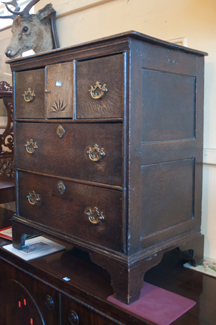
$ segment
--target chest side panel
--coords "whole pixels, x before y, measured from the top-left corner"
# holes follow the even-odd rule
[[[186,53],[176,50],[172,50],[149,44],[136,44],[140,51],[138,57],[134,55],[137,60],[134,64],[135,70],[131,72],[132,79],[142,86],[131,92],[132,101],[130,118],[131,122],[131,144],[130,151],[136,153],[130,155],[131,161],[129,172],[129,195],[130,199],[129,216],[132,232],[138,249],[148,247],[167,240],[175,242],[175,236],[186,236],[187,231],[198,231],[200,224],[200,216],[201,212],[200,205],[201,188],[200,183],[202,173],[200,168],[202,145],[202,113],[203,93],[197,90],[203,82],[202,76],[203,66],[202,62],[198,68],[196,55]],[[138,210],[141,218],[133,222],[133,216]],[[139,100],[143,103],[140,113],[137,105]],[[140,242],[137,241],[136,237],[140,237]],[[133,130],[137,133],[135,138]],[[138,160],[133,159],[137,155]]]

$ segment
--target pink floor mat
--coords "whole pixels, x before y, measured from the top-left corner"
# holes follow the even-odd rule
[[[178,318],[194,306],[196,302],[187,298],[180,296],[176,294],[155,286],[145,282],[143,287],[141,291],[140,299],[137,301],[129,305],[127,305],[115,299],[113,295],[108,297],[107,300],[112,303],[141,317],[147,320],[149,320],[159,325],[168,325]]]

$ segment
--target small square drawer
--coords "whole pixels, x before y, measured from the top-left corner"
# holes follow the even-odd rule
[[[122,54],[115,55],[81,62],[77,62],[77,110],[76,115],[77,119],[94,118],[119,118],[123,116],[124,81],[124,55]]]
[[[62,325],[79,325],[77,324],[94,325],[98,324],[105,325],[111,325],[115,323],[113,321],[112,323],[112,318],[104,313],[104,314],[95,308],[95,310],[89,305],[78,301],[76,302],[71,299],[64,297],[66,296],[61,296],[62,316]]]
[[[114,250],[121,251],[122,247],[122,191],[114,190],[67,181],[55,178],[18,171],[18,183],[19,215],[25,218],[55,230],[101,246],[104,246]]]
[[[73,62],[65,62],[67,63],[62,63],[51,65],[46,66],[45,70],[46,72],[46,87],[45,91],[46,95],[45,94],[46,108],[46,118],[72,118],[73,112]]]
[[[44,69],[37,69],[33,70],[18,72],[15,73],[15,90],[14,94],[15,98],[15,119],[29,119],[33,118],[35,119],[44,118],[44,90],[45,74]]]

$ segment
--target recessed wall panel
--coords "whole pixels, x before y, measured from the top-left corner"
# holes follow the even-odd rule
[[[187,159],[175,161],[142,166],[142,204],[141,233],[141,237],[147,236],[160,230],[161,231],[178,224],[193,218],[194,208],[193,198],[194,196],[194,170],[195,166],[194,159]]]
[[[190,139],[195,137],[195,119],[196,95],[195,97],[196,89],[196,78],[194,77],[158,71],[143,69],[142,73],[143,81],[143,121],[142,142],[172,140],[181,139]]]

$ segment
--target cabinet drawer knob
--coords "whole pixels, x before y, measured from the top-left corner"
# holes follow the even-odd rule
[[[98,224],[102,221],[100,220],[104,220],[105,218],[103,214],[103,212],[99,212],[98,208],[96,207],[92,208],[94,209],[90,208],[87,208],[87,210],[85,210],[85,214],[87,214],[89,221],[93,224]]]
[[[89,147],[89,150],[87,152],[89,156],[89,159],[92,161],[96,162],[100,160],[101,158],[105,156],[104,148],[101,148],[101,150],[97,144],[95,144],[93,148]]]
[[[40,201],[41,199],[39,194],[35,194],[37,193],[34,191],[31,193],[29,193],[28,197],[27,195],[28,201],[31,205],[34,205]]]
[[[68,314],[68,319],[70,324],[73,325],[78,325],[79,323],[79,317],[77,313],[73,310],[70,310]]]
[[[47,295],[44,300],[44,302],[46,306],[49,310],[53,310],[54,308],[54,302],[53,298],[49,295]]]
[[[28,102],[32,102],[35,96],[36,96],[33,89],[33,91],[31,91],[31,88],[28,88],[28,90],[23,92],[25,93],[21,95],[24,97],[25,102],[30,103]]]
[[[37,143],[32,140],[34,139],[30,139],[30,141],[27,141],[26,145],[25,143],[26,150],[29,154],[33,154],[34,153],[36,149],[38,149]]]
[[[95,86],[91,86],[91,87],[89,91],[92,98],[98,100],[96,99],[100,99],[104,96],[105,92],[108,92],[108,89],[106,88],[106,84],[105,84],[102,86],[99,81],[96,81],[96,82]],[[97,90],[98,88],[99,92],[97,92]]]

